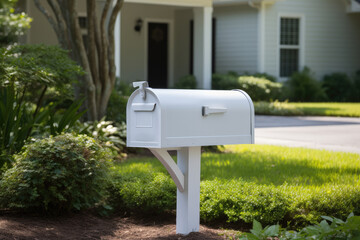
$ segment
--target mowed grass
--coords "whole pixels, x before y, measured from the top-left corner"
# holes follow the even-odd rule
[[[302,148],[295,148],[265,145],[230,145],[225,147],[227,153],[202,153],[201,170],[201,180],[208,180],[219,179],[228,180],[240,178],[248,182],[265,185],[272,185],[279,186],[285,184],[293,186],[319,186],[337,184],[360,184],[360,155],[358,154],[317,150]],[[148,170],[166,173],[166,169],[162,165],[156,158],[148,157],[144,158],[131,158],[121,164],[124,171],[146,171]]]
[[[360,117],[360,103],[289,103],[289,104],[294,106],[297,108],[301,109],[304,113],[306,115],[330,116],[339,116],[356,117]]]
[[[294,148],[264,145],[233,145],[225,147],[225,153],[202,153],[201,170],[201,204],[200,211],[202,221],[223,221],[251,223],[254,218],[265,224],[273,224],[280,222],[296,228],[302,225],[315,222],[323,215],[345,218],[350,212],[360,215],[360,154],[334,152],[301,148]],[[142,202],[135,206],[139,209],[157,201],[162,204],[168,200],[170,196],[175,195],[175,187],[165,169],[157,159],[150,157],[145,158],[132,158],[116,166],[116,172],[123,177],[122,189],[123,199],[131,199],[127,196],[137,195],[130,201],[139,201],[143,198]],[[175,197],[166,205],[171,210],[175,205]],[[167,195],[165,199],[160,198],[163,194]],[[129,180],[134,176],[136,180]],[[129,181],[135,184],[130,185]],[[155,203],[152,207],[157,207]]]
[[[360,103],[298,103],[280,102],[277,101],[273,102],[254,102],[256,114],[272,115],[295,116],[299,115],[318,116],[330,116],[353,117],[360,117]]]

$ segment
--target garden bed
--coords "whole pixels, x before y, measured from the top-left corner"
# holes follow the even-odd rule
[[[47,239],[130,239],[134,240],[139,239],[161,239],[165,240],[172,239],[226,239],[225,235],[228,235],[228,231],[215,229],[204,226],[200,226],[200,232],[196,233],[192,233],[186,236],[176,234],[175,217],[157,218],[149,218],[145,219],[120,217],[104,218],[98,217],[91,214],[76,214],[71,216],[52,218],[48,218],[28,215],[26,216],[18,214],[9,213],[3,214],[0,213],[0,239],[39,239],[37,240]]]

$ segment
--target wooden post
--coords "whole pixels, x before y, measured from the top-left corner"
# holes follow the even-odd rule
[[[185,147],[178,150],[177,155],[177,164],[179,168],[184,175],[184,191],[177,190],[177,199],[176,222],[176,232],[179,234],[188,234],[191,232],[199,232],[200,216],[200,173],[201,151],[201,147]]]

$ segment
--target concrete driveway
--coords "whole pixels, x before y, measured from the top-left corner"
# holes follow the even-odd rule
[[[325,117],[293,117],[265,116],[257,115],[255,118],[255,144],[262,144],[281,145],[295,147],[305,147],[310,148],[331,150],[336,151],[351,152],[360,154],[360,118]]]

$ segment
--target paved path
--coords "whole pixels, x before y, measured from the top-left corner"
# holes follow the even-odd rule
[[[360,153],[360,118],[349,118],[327,117],[290,117],[268,116],[255,116],[255,144],[263,144],[282,145],[296,147],[304,147],[337,151]]]

